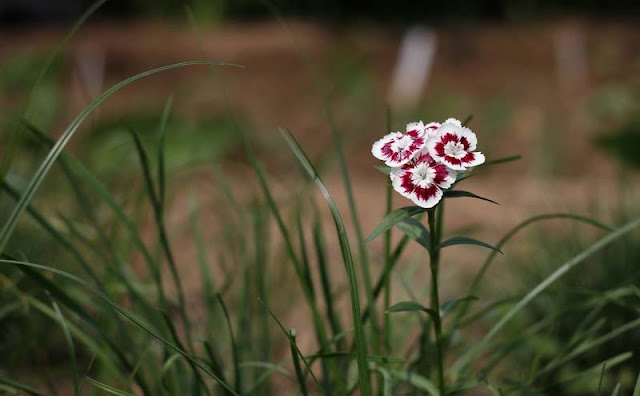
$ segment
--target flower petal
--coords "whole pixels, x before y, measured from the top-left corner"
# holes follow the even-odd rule
[[[485,162],[485,156],[480,152],[469,152],[465,157],[461,158],[461,161],[464,167],[468,168],[470,167],[474,167],[480,165]]]
[[[372,154],[377,158],[384,161],[387,166],[394,167],[398,167],[402,166],[411,160],[417,152],[423,148],[426,142],[424,136],[416,130],[412,130],[404,134],[398,132],[394,132],[387,135],[373,144],[372,149]]]
[[[420,135],[422,135],[424,131],[425,127],[422,121],[418,121],[420,122],[414,122],[407,124],[406,129],[406,133],[413,131],[418,131]]]
[[[459,127],[461,127],[462,126],[461,121],[455,118],[447,118],[443,124],[448,123],[453,124]]]

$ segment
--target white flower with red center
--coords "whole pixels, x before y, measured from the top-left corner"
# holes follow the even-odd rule
[[[426,146],[430,155],[437,161],[442,163],[455,170],[463,171],[470,167],[477,166],[485,162],[485,156],[480,152],[475,152],[477,144],[477,136],[469,129],[462,126],[458,120],[453,119],[449,119],[440,126],[433,138],[429,140]]]
[[[456,172],[450,169],[444,164],[437,162],[424,150],[417,154],[415,158],[400,168],[392,169],[390,176],[393,188],[403,196],[413,201],[416,205],[426,208],[430,208],[436,205],[441,199],[443,195],[442,189],[447,189],[455,182],[456,176]]]
[[[419,151],[424,147],[428,139],[432,137],[439,124],[435,123],[431,123],[426,126],[421,121],[408,124],[405,133],[397,132],[390,133],[374,143],[372,147],[372,154],[378,159],[383,160],[388,167],[399,167],[410,161],[415,155]]]

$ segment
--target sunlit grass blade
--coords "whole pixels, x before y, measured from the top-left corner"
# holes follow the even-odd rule
[[[127,392],[105,384],[87,376],[85,380],[97,388],[109,394],[117,395],[118,396],[135,396],[134,394]]]
[[[193,363],[197,367],[222,386],[228,389],[232,394],[237,395],[235,391],[206,367],[202,365],[198,359],[194,358],[191,354],[177,346],[162,336],[154,329],[130,312],[114,302],[98,289],[82,279],[65,271],[43,265],[16,260],[0,259],[0,264],[32,268],[58,275],[75,283],[80,285],[90,291],[129,321],[134,324],[148,334]]]
[[[557,280],[573,268],[595,253],[619,238],[640,226],[640,219],[636,219],[615,230],[599,240],[562,265],[555,271],[526,295],[505,314],[500,318],[483,338],[480,342],[473,347],[458,360],[452,367],[452,371],[457,374],[461,370],[466,368],[482,351],[488,345],[490,340],[519,312],[531,301]]]
[[[281,131],[282,135],[300,163],[308,174],[316,184],[324,196],[331,211],[334,221],[340,244],[341,250],[349,281],[349,285],[351,300],[352,315],[355,333],[354,333],[356,348],[359,382],[361,394],[366,396],[371,394],[370,382],[368,368],[366,361],[366,351],[367,345],[361,319],[360,307],[356,274],[346,231],[342,218],[333,199],[316,172],[313,166],[302,149],[291,134],[286,131]]]
[[[430,380],[416,373],[412,372],[403,371],[397,370],[389,370],[389,372],[392,376],[401,381],[406,382],[418,389],[424,391],[428,394],[432,396],[440,396],[438,389]]]
[[[230,65],[216,62],[196,61],[183,62],[160,67],[143,72],[122,81],[116,84],[102,94],[88,105],[72,122],[67,129],[63,132],[34,175],[28,184],[21,198],[5,223],[0,233],[0,252],[3,252],[14,230],[21,215],[33,197],[54,163],[70,140],[83,122],[95,108],[120,89],[142,78],[168,70],[194,65]]]

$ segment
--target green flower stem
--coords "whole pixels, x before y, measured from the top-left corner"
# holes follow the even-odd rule
[[[390,305],[391,293],[390,270],[392,264],[391,247],[391,228],[384,234],[384,269],[390,268],[389,269],[384,271],[384,312],[388,311]],[[391,345],[391,330],[390,315],[384,315],[384,344],[386,353],[390,353]],[[386,193],[386,213],[391,212],[392,204],[392,188],[391,183],[388,183]],[[376,296],[374,293],[374,299]]]
[[[440,307],[438,285],[439,259],[439,247],[441,235],[439,229],[442,223],[442,210],[441,208],[436,223],[436,217],[435,208],[432,208],[427,211],[430,237],[430,249],[429,249],[431,277],[431,308],[436,313],[433,316],[435,335],[436,356],[438,371],[438,387],[441,396],[446,395],[445,390],[443,360],[442,331],[440,316]]]

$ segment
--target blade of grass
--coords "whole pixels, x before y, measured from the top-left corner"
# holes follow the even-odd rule
[[[592,219],[583,216],[565,213],[553,213],[534,216],[529,218],[520,223],[507,232],[498,242],[495,246],[501,250],[518,232],[532,224],[536,223],[543,220],[560,219],[567,219],[585,223],[611,232],[611,227]],[[471,283],[466,294],[477,296],[484,275],[497,255],[497,251],[492,251],[487,258]],[[451,321],[450,330],[455,331],[458,327],[462,319],[467,313],[469,305],[467,302],[463,302],[460,308]]]
[[[98,289],[94,286],[82,279],[65,271],[43,265],[16,260],[0,259],[0,264],[4,264],[22,267],[26,267],[49,272],[58,275],[82,286],[91,292],[128,320],[151,336],[158,340],[171,349],[180,354],[199,368],[214,380],[222,386],[226,388],[234,395],[238,395],[232,388],[199,362],[196,358],[192,357],[189,353],[175,345],[171,342],[163,337],[154,329],[130,312],[114,302]]]
[[[54,299],[52,297],[51,301],[59,322],[63,330],[65,340],[67,344],[69,355],[71,362],[70,368],[72,372],[73,387],[75,396],[78,396],[79,388],[78,369],[74,345],[73,340],[68,328],[67,323],[60,309]]]
[[[239,365],[239,357],[237,344],[235,339],[230,317],[228,311],[220,293],[217,293],[216,296],[224,314],[225,319],[227,324],[229,335],[231,342],[233,363],[234,369],[234,386],[238,394],[242,394],[242,378],[241,371]]]
[[[44,394],[29,386],[13,380],[7,377],[0,373],[0,384],[3,384],[12,388],[21,390],[35,396],[48,396]]]
[[[301,365],[297,347],[295,339],[296,335],[296,331],[292,328],[288,333],[290,346],[290,350],[294,365],[296,376],[297,377],[301,392],[304,396],[308,396],[308,392]]]
[[[361,319],[360,307],[356,274],[346,231],[342,218],[333,199],[309,160],[306,155],[293,136],[287,131],[281,130],[282,135],[300,163],[311,178],[316,184],[322,193],[330,208],[338,235],[342,254],[349,281],[349,287],[351,299],[352,316],[354,325],[354,332],[360,391],[362,395],[367,396],[371,394],[369,373],[366,361],[366,341]]]
[[[14,230],[19,218],[35,194],[38,188],[48,173],[53,164],[82,123],[94,109],[98,107],[103,101],[122,88],[142,78],[168,70],[199,64],[206,65],[231,65],[216,62],[196,61],[183,62],[160,67],[143,72],[122,81],[116,84],[102,94],[88,105],[72,122],[69,126],[62,134],[42,163],[28,184],[20,200],[5,223],[0,233],[0,253],[4,252],[6,245]]]
[[[622,236],[640,226],[640,218],[626,224],[605,236],[562,265],[555,271],[526,295],[504,315],[500,318],[478,344],[473,347],[458,360],[452,367],[454,373],[457,373],[466,368],[470,363],[488,344],[491,339],[518,313],[532,300],[548,287],[570,270],[581,263],[587,258]]]
[[[165,151],[167,131],[167,125],[173,102],[173,98],[169,97],[165,104],[163,111],[159,128],[159,137],[157,157],[157,169],[158,191],[158,197],[161,207],[164,207],[166,191],[166,180]]]
[[[135,396],[134,394],[121,390],[111,386],[107,385],[92,378],[87,376],[85,380],[97,388],[110,394],[116,395],[119,396]]]

